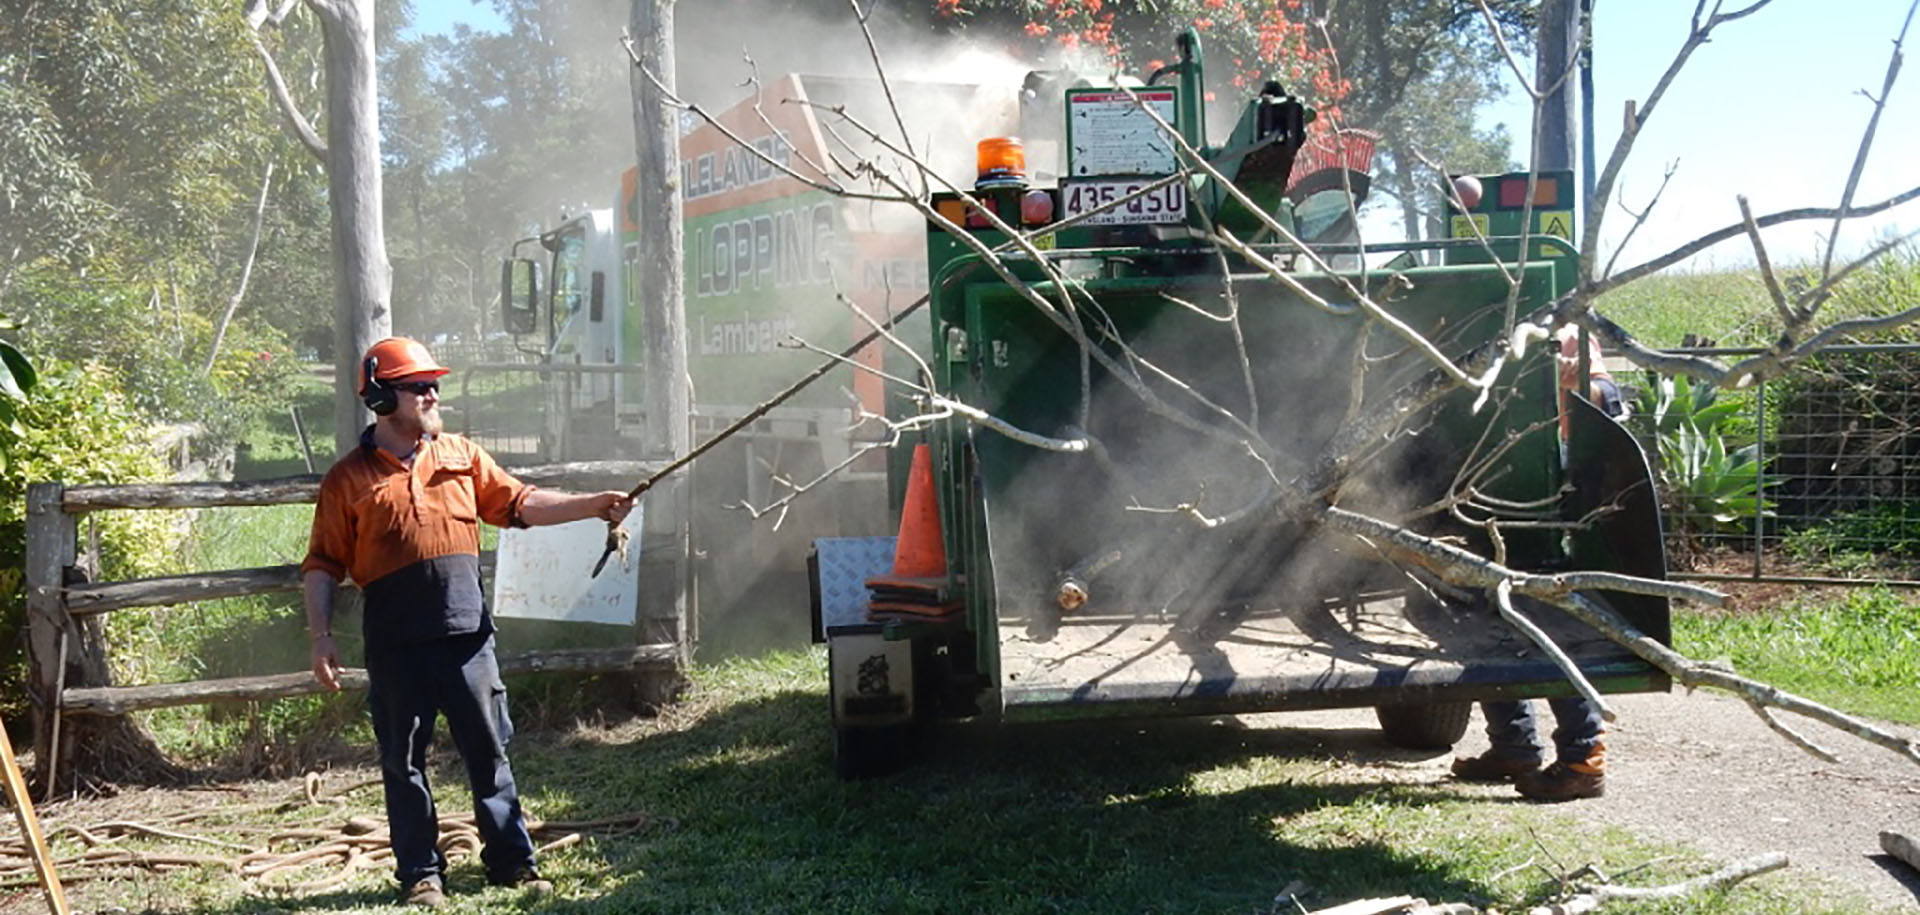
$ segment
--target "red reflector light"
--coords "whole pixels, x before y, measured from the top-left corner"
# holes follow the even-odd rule
[[[1498,207],[1505,209],[1517,209],[1525,206],[1528,177],[1522,177],[1502,179],[1499,191]],[[1544,207],[1556,205],[1559,197],[1557,178],[1542,176],[1537,178],[1533,206]]]
[[[971,229],[992,227],[992,223],[985,213],[999,214],[997,201],[988,195],[978,198],[980,209],[968,207],[963,225],[967,228]]]

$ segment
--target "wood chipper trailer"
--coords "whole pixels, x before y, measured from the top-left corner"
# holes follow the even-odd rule
[[[1176,86],[1065,88],[1062,178],[1046,187],[983,153],[980,203],[1024,231],[1076,215],[1084,220],[1033,238],[1041,252],[1006,256],[1007,268],[1046,304],[1037,305],[981,256],[1010,238],[956,194],[936,195],[927,240],[932,301],[927,363],[935,391],[993,416],[1003,427],[953,416],[926,429],[943,562],[917,610],[876,612],[867,582],[894,571],[895,537],[820,539],[811,562],[816,635],[828,642],[837,769],[844,777],[883,772],[904,760],[919,727],[946,717],[1021,720],[1374,706],[1388,741],[1440,749],[1460,739],[1474,699],[1567,695],[1573,687],[1543,652],[1503,621],[1489,596],[1447,586],[1286,506],[1296,490],[1494,555],[1483,517],[1499,513],[1505,562],[1532,571],[1583,569],[1665,577],[1659,516],[1645,457],[1621,425],[1575,396],[1563,432],[1550,344],[1503,368],[1501,389],[1476,408],[1474,391],[1456,390],[1378,433],[1372,421],[1414,399],[1436,375],[1433,362],[1354,305],[1358,287],[1457,362],[1504,338],[1509,312],[1525,316],[1570,287],[1576,254],[1566,239],[1537,232],[1571,225],[1570,174],[1487,176],[1481,201],[1453,218],[1458,239],[1354,247],[1350,200],[1365,191],[1364,151],[1312,126],[1313,113],[1272,83],[1246,107],[1227,143],[1209,147],[1203,134],[1198,38],[1182,35]],[[1519,601],[1603,692],[1665,690],[1665,675],[1557,609]],[[1286,224],[1338,269],[1315,270],[1298,249],[1265,240],[1255,248],[1283,277],[1209,241],[1210,225],[1261,241],[1251,203]],[[1149,106],[1247,196],[1243,202],[1198,173],[1103,212],[1098,207],[1177,173],[1180,156],[1144,109]],[[1663,642],[1670,632],[1665,600],[1606,591],[1593,595]],[[893,466],[895,517],[915,508],[904,447]],[[932,409],[902,386],[890,408],[898,417]],[[1470,486],[1474,502],[1457,513],[1433,507]],[[925,549],[933,531],[910,520],[900,534]],[[1399,252],[1390,266],[1359,269],[1382,252]]]

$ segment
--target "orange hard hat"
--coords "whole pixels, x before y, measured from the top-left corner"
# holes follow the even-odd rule
[[[367,389],[367,373],[371,370],[375,378],[385,381],[416,374],[446,375],[451,370],[439,365],[424,345],[414,339],[403,337],[389,337],[375,343],[365,352],[362,362],[359,390],[364,395]]]

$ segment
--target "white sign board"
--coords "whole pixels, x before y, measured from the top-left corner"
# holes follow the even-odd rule
[[[1073,177],[1123,175],[1166,175],[1175,172],[1178,162],[1173,142],[1144,109],[1150,109],[1171,126],[1176,120],[1175,89],[1143,87],[1130,92],[1117,89],[1072,89],[1067,96],[1069,174]]]
[[[611,556],[598,577],[591,576],[593,565],[605,550],[606,524],[596,519],[535,528],[500,530],[491,608],[496,617],[632,625],[635,619],[639,590],[639,556],[642,507],[637,504],[621,526],[629,533],[629,550],[624,568],[618,555]]]

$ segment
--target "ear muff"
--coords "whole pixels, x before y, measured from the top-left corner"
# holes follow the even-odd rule
[[[369,410],[380,416],[391,415],[398,407],[398,391],[377,376],[378,358],[369,356],[363,363],[363,375],[365,382],[362,392],[363,401]]]

